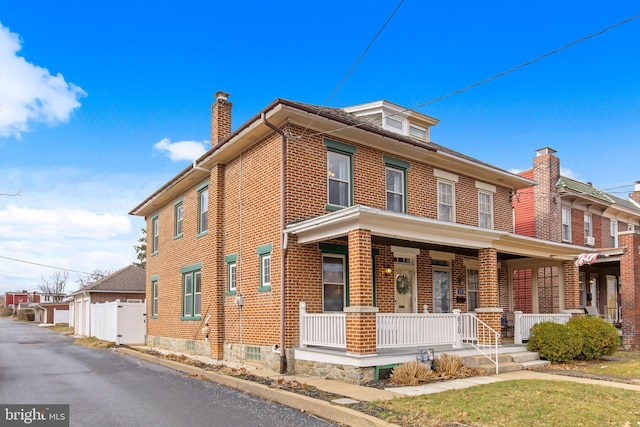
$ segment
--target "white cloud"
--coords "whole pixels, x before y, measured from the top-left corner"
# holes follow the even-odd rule
[[[204,141],[200,142],[194,141],[181,141],[173,143],[167,138],[165,138],[155,144],[154,147],[157,151],[168,153],[169,158],[173,161],[189,160],[190,161],[194,160],[204,154],[209,143],[209,141]]]
[[[21,133],[29,131],[29,124],[37,122],[52,125],[67,121],[72,111],[80,106],[78,99],[87,95],[85,91],[71,83],[67,83],[61,74],[51,75],[47,69],[32,64],[17,54],[21,48],[19,36],[0,24],[0,137],[13,136],[20,137]]]
[[[576,173],[574,172],[570,169],[561,167],[560,169],[560,173],[561,175],[571,179],[578,180],[580,180],[580,176],[579,173]]]

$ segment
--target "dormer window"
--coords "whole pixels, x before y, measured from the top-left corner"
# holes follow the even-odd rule
[[[414,137],[425,140],[427,140],[427,132],[424,128],[411,124],[409,126],[409,134]]]
[[[403,133],[404,128],[403,124],[404,125],[403,121],[391,117],[387,117],[385,120],[386,127],[387,126],[400,131],[400,133]]]

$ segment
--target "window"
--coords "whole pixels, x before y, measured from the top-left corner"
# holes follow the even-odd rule
[[[208,197],[209,199],[208,190],[208,186],[205,186],[198,191],[198,234],[206,233],[208,229]]]
[[[386,126],[396,129],[401,130],[403,130],[403,121],[393,118],[389,117],[385,117],[385,122]]]
[[[195,320],[199,319],[201,312],[201,264],[197,264],[181,269],[183,280],[183,320]]]
[[[390,157],[384,156],[386,179],[386,209],[391,211],[400,212],[406,212],[406,172],[410,165],[408,162]]]
[[[479,199],[478,198],[479,220],[479,227],[483,228],[492,229],[493,227],[493,195],[494,194],[482,191],[478,193]]]
[[[159,216],[157,215],[152,218],[152,236],[151,253],[155,255],[158,251],[159,243]]]
[[[452,296],[450,281],[450,270],[442,270],[434,268],[432,272],[433,278],[433,305],[434,303],[433,312],[436,313],[447,313],[451,312]]]
[[[580,307],[585,307],[586,305],[586,276],[584,272],[580,272],[579,275],[579,301]]]
[[[409,131],[410,135],[420,139],[426,140],[427,138],[427,133],[426,129],[413,125],[409,124]]]
[[[618,247],[618,222],[615,220],[610,220],[610,247],[614,248]]]
[[[235,295],[237,291],[237,254],[232,254],[225,257],[225,261],[227,264],[227,296]]]
[[[450,182],[442,181],[438,181],[438,219],[440,220],[454,222],[454,184]]]
[[[344,310],[345,300],[345,285],[346,281],[345,268],[345,257],[340,255],[323,255],[322,279],[323,285],[323,312],[340,312]]]
[[[469,312],[474,311],[479,305],[479,271],[468,269],[467,272],[467,278],[468,310]]]
[[[267,244],[258,247],[257,252],[259,256],[260,262],[260,286],[258,291],[269,291],[271,288],[271,258],[272,244]]]
[[[562,207],[562,240],[570,242],[571,240],[571,209],[567,207]]]
[[[174,209],[175,224],[174,225],[174,237],[181,237],[183,233],[183,202],[181,201],[175,204]]]
[[[157,277],[152,277],[151,280],[151,294],[152,298],[151,307],[151,317],[157,318],[158,314],[158,282]]]
[[[592,224],[592,215],[585,212],[584,217],[584,231],[585,243],[589,237],[593,237]]]
[[[324,143],[327,148],[327,201],[329,206],[336,207],[347,207],[352,205],[352,156],[356,151],[355,147],[329,140],[325,140]]]

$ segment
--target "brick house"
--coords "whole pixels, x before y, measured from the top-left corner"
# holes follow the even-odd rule
[[[511,198],[519,191],[530,187],[534,182],[431,142],[430,129],[438,120],[383,100],[338,110],[278,98],[232,133],[229,95],[219,91],[212,106],[211,149],[134,208],[130,214],[145,217],[147,224],[147,344],[201,354],[222,360],[252,361],[283,372],[314,373],[360,383],[371,378],[376,367],[415,359],[417,345],[500,343],[501,319],[514,306],[510,278],[514,270],[530,264],[555,268],[553,313],[579,313],[578,269],[574,264],[575,255],[584,251],[584,247],[514,234]]]
[[[83,336],[88,336],[91,330],[91,304],[116,301],[127,302],[143,302],[146,296],[145,289],[145,270],[134,265],[129,265],[109,275],[70,294],[69,301],[69,326],[74,328],[74,335]]]
[[[523,177],[534,180],[538,185],[532,188],[520,190],[514,199],[515,225],[516,233],[547,240],[583,246],[594,251],[580,256],[576,262],[579,266],[579,306],[593,313],[599,314],[622,328],[623,345],[630,348],[640,349],[640,292],[636,291],[635,283],[640,282],[640,266],[638,262],[638,249],[640,245],[640,183],[636,183],[634,190],[627,199],[596,189],[590,182],[585,183],[560,175],[560,160],[552,148],[547,147],[536,151],[532,169],[519,173]],[[529,310],[537,303],[527,296],[526,291],[531,285],[522,280],[522,292],[516,283],[514,288],[516,309]],[[537,275],[537,270],[524,276],[530,278]]]
[[[13,309],[15,314],[19,308],[21,304],[25,305],[32,303],[36,303],[40,302],[40,296],[37,291],[29,292],[24,290],[22,291],[10,292],[6,292],[4,298],[4,304],[5,306]]]

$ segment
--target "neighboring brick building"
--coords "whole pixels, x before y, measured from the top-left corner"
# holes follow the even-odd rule
[[[382,357],[381,331],[395,320],[382,315],[430,313],[475,312],[480,320],[500,332],[502,312],[514,309],[509,277],[515,269],[531,264],[557,268],[561,273],[550,289],[557,297],[553,312],[579,312],[577,268],[573,265],[574,256],[582,250],[579,246],[543,241],[514,234],[511,199],[515,193],[533,185],[532,181],[430,142],[430,128],[439,121],[383,100],[339,110],[277,99],[232,133],[229,96],[219,91],[212,106],[211,149],[133,209],[130,214],[147,218],[147,344],[202,354],[218,359],[252,361],[286,372],[317,372],[359,383],[370,376],[375,367],[413,358],[410,348],[402,357]],[[301,331],[301,319],[308,314],[334,313],[316,320],[341,327],[316,326],[315,334],[327,336],[309,344],[308,330]],[[398,348],[398,329],[394,328],[392,340],[384,348]],[[340,374],[330,370],[333,365],[343,367]]]
[[[11,308],[16,312],[21,304],[25,305],[31,303],[36,303],[40,302],[40,295],[35,291],[29,292],[24,290],[22,291],[10,292],[6,292],[4,298],[4,306]]]
[[[146,296],[145,289],[145,270],[134,265],[130,265],[115,272],[105,277],[70,294],[69,317],[69,326],[74,328],[74,334],[81,336],[88,336],[91,327],[90,320],[90,305],[96,303],[110,302],[118,300],[122,302],[140,301],[144,301]]]
[[[590,182],[585,183],[560,175],[560,159],[555,155],[556,151],[547,147],[537,151],[533,163],[533,168],[521,173],[523,177],[534,180],[538,185],[532,188],[520,190],[514,199],[516,233],[552,241],[584,246],[585,256],[578,257],[580,287],[579,293],[580,308],[590,307],[622,328],[624,346],[640,349],[640,291],[636,290],[636,283],[640,283],[640,268],[636,266],[640,228],[640,183],[636,183],[634,191],[625,199],[597,189]],[[532,302],[525,296],[518,298],[519,290],[514,286],[515,300],[521,302],[522,309]],[[535,277],[540,273],[534,270],[531,275]],[[538,301],[546,301],[543,296]]]

